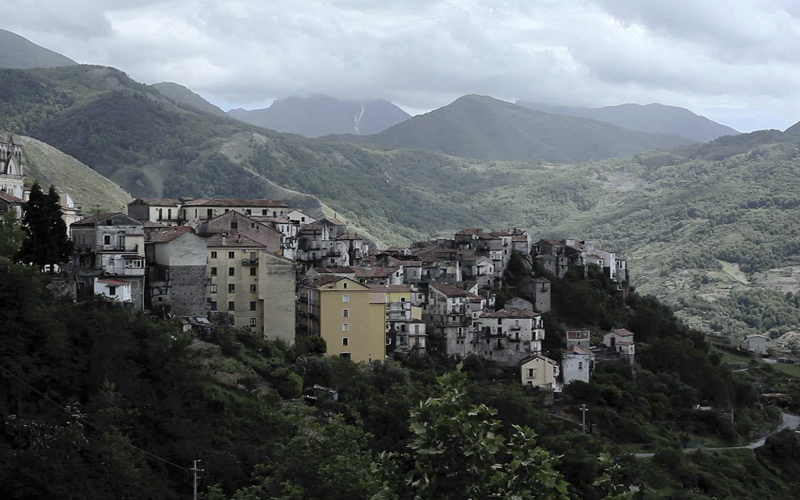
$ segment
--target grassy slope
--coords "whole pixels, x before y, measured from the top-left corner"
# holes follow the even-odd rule
[[[691,140],[673,135],[653,134],[626,129],[606,123],[589,119],[544,113],[486,96],[468,95],[443,108],[413,118],[375,135],[362,138],[357,140],[385,146],[428,150],[482,160],[505,160],[571,162],[597,160],[628,155],[656,148],[668,148],[689,143]],[[354,140],[350,135],[337,139]]]

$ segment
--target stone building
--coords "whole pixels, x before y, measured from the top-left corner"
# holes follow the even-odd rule
[[[197,235],[206,236],[218,234],[233,237],[240,234],[251,240],[258,242],[265,250],[273,253],[280,254],[282,246],[282,233],[274,228],[257,220],[253,217],[244,215],[237,211],[229,211],[213,218],[201,221],[197,226]]]
[[[208,282],[206,265],[207,261],[207,250],[206,241],[195,234],[189,226],[179,226],[146,233],[145,254],[147,265],[147,274],[145,300],[146,306],[151,309],[167,307],[170,313],[178,317],[198,317],[207,315],[207,296]]]
[[[6,136],[0,136],[0,191],[14,197],[19,200],[24,199],[24,179],[23,156],[22,146],[17,138],[11,134]]]
[[[476,321],[477,328],[473,336],[470,340],[471,353],[485,358],[506,366],[517,366],[522,359],[541,352],[545,333],[543,323],[540,314],[525,310],[505,308],[494,312],[485,312]]]

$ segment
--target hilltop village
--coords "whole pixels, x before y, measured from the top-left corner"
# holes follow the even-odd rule
[[[629,281],[626,259],[589,241],[540,239],[536,242],[530,232],[515,228],[495,232],[472,227],[458,232],[451,238],[417,242],[407,248],[394,247],[379,249],[336,218],[316,218],[277,200],[185,199],[139,198],[129,204],[127,213],[96,214],[69,225],[74,244],[73,270],[79,299],[98,294],[135,309],[181,318],[187,329],[207,330],[219,324],[261,332],[266,338],[293,344],[296,336],[322,337],[328,354],[367,363],[398,356],[423,356],[431,352],[463,358],[472,355],[520,369],[521,383],[557,391],[573,380],[589,380],[595,357],[589,346],[589,332],[561,327],[566,351],[560,364],[541,355],[545,331],[541,314],[550,310],[550,280],[528,277],[515,291],[516,297],[498,308],[495,293],[514,254],[548,275],[562,277],[572,267],[586,272],[591,264],[600,267],[625,297]],[[606,344],[612,351],[633,361],[633,333],[617,329],[607,334]]]

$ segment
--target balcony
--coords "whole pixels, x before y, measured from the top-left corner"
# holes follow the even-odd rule
[[[139,244],[135,245],[131,248],[127,248],[126,246],[122,245],[102,245],[98,250],[98,252],[121,253],[138,253],[139,249]]]
[[[515,332],[515,331],[517,332],[521,331],[521,326],[513,326],[509,328],[510,331]]]
[[[248,258],[244,258],[246,259],[242,259],[242,265],[245,266],[257,266],[258,264],[259,259],[257,258],[252,258],[254,259]]]

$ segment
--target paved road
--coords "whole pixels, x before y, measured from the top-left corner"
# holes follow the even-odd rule
[[[706,447],[684,448],[684,453],[691,453],[700,450],[712,451],[723,450],[746,449],[755,449],[764,445],[767,438],[771,435],[785,429],[796,429],[800,423],[800,416],[784,412],[782,412],[782,421],[779,426],[765,436],[744,446],[720,447]],[[651,458],[654,454],[652,451],[647,453],[633,453],[638,458]]]

